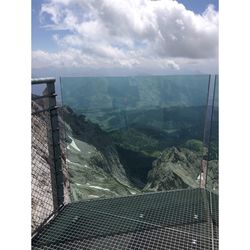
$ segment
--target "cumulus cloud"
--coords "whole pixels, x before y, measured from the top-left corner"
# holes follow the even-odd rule
[[[213,6],[209,5],[203,14],[196,14],[188,10],[181,4],[176,1],[168,0],[150,1],[152,0],[50,0],[41,6],[40,17],[40,22],[45,28],[54,30],[55,33],[53,37],[59,48],[58,52],[54,53],[48,53],[44,51],[33,51],[33,67],[41,67],[45,64],[58,67],[69,65],[78,67],[93,66],[100,66],[110,67],[119,65],[122,67],[133,67],[138,66],[142,67],[148,65],[163,67],[176,70],[180,70],[182,66],[186,67],[187,61],[197,65],[197,62],[207,63],[217,60],[218,48],[218,12],[214,10]],[[67,30],[67,34],[59,35],[56,32],[60,30]]]

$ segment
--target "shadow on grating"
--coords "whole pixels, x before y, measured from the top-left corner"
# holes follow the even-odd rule
[[[49,224],[33,238],[32,243],[33,249],[174,249],[217,249],[217,243],[214,222],[218,221],[218,215],[215,204],[211,206],[210,201],[218,202],[218,198],[206,190],[200,189],[188,189],[184,190],[154,193],[132,196],[107,199],[90,200],[68,204]]]

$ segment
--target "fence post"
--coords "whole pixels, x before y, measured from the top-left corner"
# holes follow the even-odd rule
[[[55,201],[54,202],[54,207],[56,211],[64,202],[64,190],[63,192],[64,184],[63,175],[62,164],[61,155],[60,140],[59,123],[57,107],[56,103],[55,84],[55,80],[51,82],[47,82],[47,92],[49,96],[49,100],[48,105],[50,116],[51,125],[52,145],[52,154],[53,163],[52,167],[54,167],[55,187],[56,190],[54,198],[57,200]]]

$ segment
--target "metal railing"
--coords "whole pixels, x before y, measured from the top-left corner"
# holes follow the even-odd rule
[[[63,206],[64,202],[64,183],[60,142],[60,134],[59,127],[60,127],[58,115],[58,106],[56,105],[55,82],[55,78],[45,78],[43,79],[34,79],[31,81],[32,85],[45,84],[45,88],[42,95],[32,95],[32,176],[32,234],[35,234],[46,222],[49,218]]]
[[[62,121],[60,126],[59,108],[56,104],[55,82],[55,78],[45,78],[43,79],[35,79],[31,80],[32,86],[45,85],[45,88],[42,95],[32,95],[32,233],[34,234],[58,211],[63,207],[67,196],[63,197],[66,189],[64,183],[64,165],[60,137],[60,128],[63,128]],[[218,76],[212,77],[210,75],[209,79],[207,101],[207,108],[205,116],[203,142],[204,149],[203,158],[201,162],[200,183],[200,188],[206,188],[208,168],[208,158],[210,147],[210,142],[215,96],[215,89],[217,85]]]

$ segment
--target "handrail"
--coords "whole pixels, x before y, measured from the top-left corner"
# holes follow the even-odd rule
[[[47,84],[51,84],[51,83],[53,84],[56,80],[56,79],[52,77],[47,77],[49,78],[41,78],[31,79],[32,86],[34,84],[43,84],[43,83]]]

